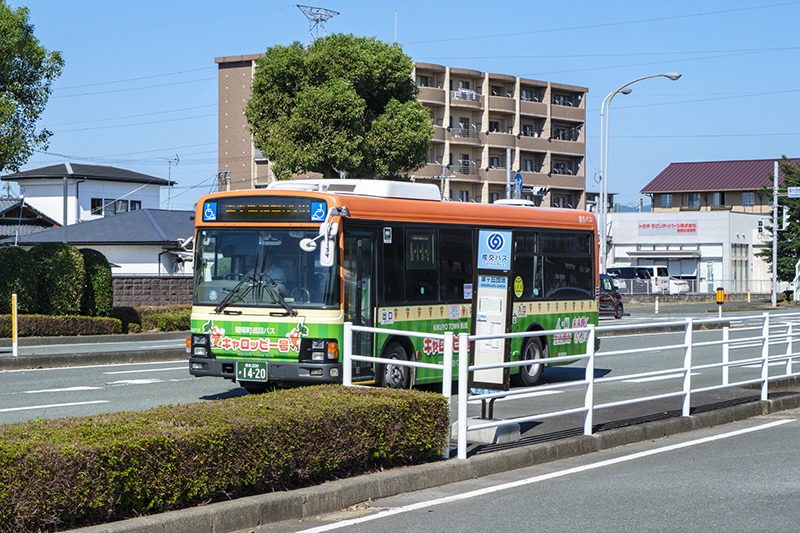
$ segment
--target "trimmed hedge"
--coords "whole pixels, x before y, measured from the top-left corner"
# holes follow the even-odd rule
[[[38,297],[37,312],[44,314],[63,315],[80,315],[85,272],[82,254],[73,246],[63,243],[47,242],[35,245],[29,252],[37,263],[38,285]]]
[[[35,274],[37,266],[33,257],[23,249],[18,247],[0,247],[0,314],[11,313],[11,300],[12,294],[16,293],[18,298],[18,312],[25,313],[35,313],[38,297],[37,278]]]
[[[79,250],[83,258],[85,274],[81,304],[81,314],[85,316],[109,316],[113,308],[114,293],[110,263],[102,253],[93,249],[84,248]]]
[[[115,318],[97,317],[68,316],[32,315],[18,315],[18,336],[23,337],[48,336],[104,335],[122,333],[121,321]],[[11,315],[0,315],[0,337],[11,337],[12,322]]]
[[[144,331],[180,331],[190,329],[190,322],[191,306],[185,305],[164,305],[158,306],[115,307],[110,315],[121,320],[123,333],[138,333]]]
[[[358,388],[326,385],[203,403],[164,407],[138,412],[123,412],[98,416],[26,422],[0,426],[0,532],[67,529],[243,496],[295,488],[390,467],[437,460],[446,444],[449,420],[446,399],[436,393]]]

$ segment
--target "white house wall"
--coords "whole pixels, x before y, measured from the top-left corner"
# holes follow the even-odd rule
[[[769,234],[758,234],[758,222],[762,220],[769,224],[770,217],[763,214],[746,213],[722,210],[705,212],[629,212],[609,213],[609,233],[612,239],[609,249],[608,266],[667,265],[672,276],[693,277],[698,291],[713,291],[716,285],[733,285],[732,256],[735,245],[744,245],[746,250],[748,287],[741,291],[768,292],[771,273],[768,265],[756,254],[771,243]]]
[[[75,245],[79,248],[92,248],[102,253],[113,264],[118,266],[112,268],[112,275],[125,274],[173,274],[175,255],[163,252],[162,246],[152,245],[100,246],[87,246]],[[187,267],[187,271],[191,273],[191,263]]]
[[[84,221],[99,218],[101,216],[91,214],[91,198],[135,200],[141,201],[141,208],[160,209],[160,186],[123,182],[101,181],[92,180],[82,181],[70,177],[67,189],[68,200],[67,204],[68,218],[67,223],[72,224],[78,221]],[[64,190],[63,179],[33,180],[21,182],[21,186],[25,202],[60,223],[64,223],[63,210],[63,200]]]

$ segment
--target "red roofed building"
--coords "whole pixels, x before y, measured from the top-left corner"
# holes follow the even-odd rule
[[[643,188],[640,193],[650,195],[654,212],[663,212],[728,210],[753,213],[771,213],[771,196],[761,196],[758,191],[762,188],[772,186],[775,159],[761,160],[720,161],[681,163],[672,163]],[[793,165],[800,166],[800,159],[788,159]]]

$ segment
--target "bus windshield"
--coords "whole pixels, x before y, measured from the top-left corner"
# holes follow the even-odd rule
[[[320,266],[318,252],[306,252],[298,246],[301,239],[319,237],[318,230],[270,229],[199,229],[196,242],[196,263],[193,301],[199,305],[214,305],[220,311],[229,306],[275,307],[293,314],[293,310],[305,308],[330,308],[339,306],[339,286],[337,265]]]

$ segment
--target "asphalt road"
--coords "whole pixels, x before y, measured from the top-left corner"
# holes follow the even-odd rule
[[[324,531],[371,532],[432,532],[517,533],[521,531],[575,532],[664,531],[706,532],[711,531],[756,531],[795,532],[800,521],[800,508],[795,504],[800,482],[796,458],[800,450],[800,411],[796,410],[634,444],[480,478],[374,500],[335,513],[265,525],[246,531],[255,532],[320,532]]]

